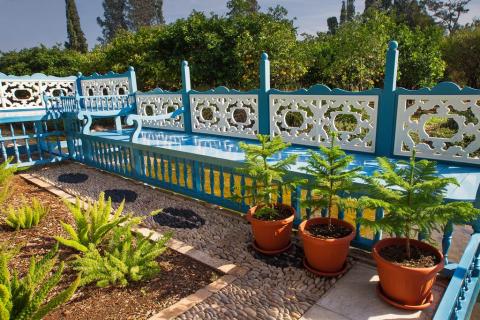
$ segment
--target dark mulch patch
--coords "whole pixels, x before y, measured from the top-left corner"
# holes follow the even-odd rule
[[[135,191],[130,190],[126,189],[110,189],[104,191],[106,199],[111,198],[112,203],[121,203],[124,199],[126,203],[134,202],[137,199],[138,195]]]
[[[411,246],[411,256],[409,260],[406,255],[406,245],[393,245],[386,247],[382,248],[379,253],[381,257],[389,261],[403,266],[417,268],[421,268],[432,267],[441,262],[436,255],[429,250],[424,249],[413,246]]]
[[[345,237],[352,233],[351,229],[344,226],[333,223],[330,227],[328,224],[317,224],[309,225],[306,229],[306,231],[315,237],[331,239],[335,238],[336,239]]]
[[[88,180],[88,178],[89,178],[87,174],[79,173],[65,173],[67,174],[62,174],[56,179],[60,182],[64,183],[77,184],[82,183]]]
[[[164,211],[154,216],[153,217],[154,221],[159,224],[163,226],[167,226],[172,228],[195,229],[199,228],[205,224],[205,220],[195,212],[189,209],[177,208],[169,207],[162,210]]]
[[[168,249],[158,260],[162,268],[162,272],[151,280],[133,283],[124,288],[111,287],[107,288],[101,288],[91,285],[78,289],[73,298],[68,302],[48,315],[45,319],[146,319],[210,283],[218,278],[219,274],[212,269],[188,257]],[[27,230],[14,231],[4,224],[0,224],[0,242],[22,247],[19,254],[13,258],[9,266],[11,271],[16,270],[22,275],[28,270],[29,261],[32,256],[38,257],[48,252],[55,243],[54,235],[66,235],[61,226],[60,221],[74,223],[67,208],[59,198],[37,187],[26,182],[19,177],[15,177],[14,183],[16,190],[15,195],[7,201],[14,206],[19,206],[22,201],[20,194],[37,197],[41,202],[50,206],[51,210],[50,214],[44,218],[37,227]],[[52,291],[50,295],[54,295],[69,285],[76,275],[69,265],[74,253],[68,249],[61,248],[59,260],[65,261],[66,265],[63,278],[59,286]]]
[[[303,258],[304,256],[302,247],[294,243],[290,248],[290,249],[280,254],[274,255],[266,255],[255,250],[252,245],[248,245],[248,250],[253,257],[269,265],[282,268],[292,267],[299,268],[303,268]]]

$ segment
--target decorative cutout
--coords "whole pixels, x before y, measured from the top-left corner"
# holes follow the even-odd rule
[[[254,138],[258,131],[258,96],[247,94],[192,94],[190,99],[192,118],[192,132],[206,133],[227,136]]]
[[[126,95],[130,93],[129,88],[129,77],[119,77],[117,78],[105,78],[99,79],[81,80],[82,94],[92,96],[113,95]]]
[[[410,155],[412,149],[415,148],[419,157],[434,159],[472,163],[480,163],[480,95],[399,95],[398,100],[396,129],[394,153],[398,155]]]
[[[165,115],[175,111],[182,107],[182,94],[146,94],[137,94],[136,98],[137,104],[137,114],[144,116],[148,116]],[[183,114],[175,118],[151,121],[153,120],[143,120],[143,127],[159,128],[180,131],[184,131],[184,119]]]
[[[271,118],[270,129],[271,135],[279,135],[286,141],[297,144],[315,146],[329,144],[328,132],[330,129],[338,133],[337,142],[343,149],[373,153],[375,149],[375,143],[378,100],[378,96],[374,95],[295,95],[275,94],[270,96],[270,112]]]

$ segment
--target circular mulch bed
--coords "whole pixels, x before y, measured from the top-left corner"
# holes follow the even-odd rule
[[[294,243],[290,248],[290,249],[282,253],[275,255],[267,255],[259,252],[255,250],[251,244],[248,245],[248,251],[254,258],[259,260],[269,265],[282,268],[292,267],[299,268],[303,268],[303,261],[304,255],[302,247]]]
[[[110,189],[104,191],[106,199],[111,198],[112,203],[121,203],[124,199],[126,203],[133,202],[137,199],[138,195],[135,191],[130,190],[126,189]]]
[[[205,220],[192,210],[188,209],[179,208],[167,207],[160,213],[154,216],[153,217],[154,221],[159,224],[163,226],[167,226],[172,228],[191,229],[195,229],[199,228],[205,224]]]
[[[88,180],[88,178],[89,178],[87,174],[79,173],[65,173],[67,174],[62,174],[56,179],[60,182],[64,183],[68,183],[75,184],[82,183]]]

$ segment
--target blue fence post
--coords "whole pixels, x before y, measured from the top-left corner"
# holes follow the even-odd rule
[[[191,115],[190,100],[191,83],[190,76],[190,70],[187,61],[183,61],[181,65],[182,91],[181,89],[182,97],[182,104],[184,109],[183,118],[184,116],[184,121],[185,133],[192,133]]]
[[[133,66],[129,66],[128,69],[129,86],[129,90],[132,94],[136,92],[137,92],[137,87],[136,74]]]
[[[268,59],[268,54],[264,52],[261,56],[260,69],[260,80],[259,99],[258,104],[259,134],[270,134],[270,119],[269,102],[270,80],[270,63]]]
[[[392,156],[395,136],[395,120],[396,114],[395,97],[397,76],[398,64],[398,43],[395,41],[390,41],[386,57],[386,63],[383,89],[380,99],[378,112],[376,138],[376,148],[375,153],[379,156]]]
[[[453,228],[453,224],[450,220],[446,225],[444,229],[444,234],[442,240],[442,254],[444,255],[444,259],[445,265],[449,265],[448,254],[452,240]]]
[[[73,135],[74,129],[73,121],[77,121],[75,120],[74,120],[69,117],[62,117],[64,128],[66,139],[68,154],[68,155],[70,159],[74,159],[75,157],[75,152],[74,139]]]

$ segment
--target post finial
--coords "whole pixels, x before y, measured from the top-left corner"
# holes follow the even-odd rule
[[[77,75],[77,77],[82,77],[83,74],[80,72],[78,72]]]
[[[134,71],[134,67],[133,66],[129,66],[128,69],[128,71]]]
[[[398,42],[394,40],[393,40],[389,42],[389,50],[394,50],[398,49]]]
[[[263,52],[261,56],[261,59],[264,60],[268,60],[268,54],[265,52]]]
[[[183,62],[182,60],[182,65],[183,67],[187,67],[188,65],[188,61],[184,60]]]

